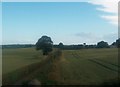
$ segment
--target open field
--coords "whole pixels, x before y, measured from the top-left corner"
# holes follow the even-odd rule
[[[36,48],[20,48],[16,49],[3,49],[2,52],[2,61],[3,65],[2,63],[3,67],[3,74],[11,72],[17,69],[31,64],[34,63],[40,62],[44,57],[42,56],[42,52],[40,51],[38,52],[34,49]]]
[[[98,49],[91,49],[71,50],[63,50],[61,55],[60,56],[60,52],[55,51],[46,57],[43,57],[41,52],[36,52],[34,48],[23,48],[19,49],[4,49],[3,52],[3,74],[4,74],[10,78],[5,77],[4,81],[8,79],[8,83],[12,80],[14,84],[20,84],[20,82],[28,81],[29,78],[29,80],[34,79],[38,79],[41,83],[46,85],[51,84],[68,84],[73,85],[77,84],[82,85],[98,85],[110,80],[117,80],[118,76],[118,68],[120,68],[120,67],[118,64],[118,51],[116,48]],[[27,74],[23,75],[19,74],[22,72],[24,72]],[[17,83],[15,82],[16,80],[17,82]],[[25,70],[28,69],[27,71]],[[18,78],[21,77],[23,78]],[[29,70],[28,68],[29,66]]]
[[[99,84],[110,79],[114,79],[115,77],[117,80],[118,74],[118,54],[117,49],[82,49],[84,50],[81,50],[77,51],[79,50],[74,51],[72,50],[68,51],[64,51],[63,54],[64,61],[63,61],[61,65],[62,67],[62,72],[61,70],[62,76],[64,79],[63,83],[68,84],[79,84],[86,85],[95,84]]]

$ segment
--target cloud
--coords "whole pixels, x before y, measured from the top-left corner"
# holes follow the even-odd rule
[[[83,42],[90,44],[95,44],[99,41],[97,40],[102,40],[102,36],[94,33],[88,32],[90,33],[84,32],[80,32],[82,33],[76,33],[75,35],[77,39],[78,37],[80,41]]]
[[[95,9],[101,11],[108,13],[109,13],[109,15],[105,15],[101,14],[101,18],[103,18],[109,22],[110,23],[116,25],[118,25],[118,3],[120,0],[89,0],[86,2],[96,5],[100,6],[99,7]]]
[[[103,0],[105,1],[101,0],[88,0],[89,3],[97,5],[100,5],[102,7],[98,7],[97,10],[98,10],[111,13],[118,13],[118,3],[120,0]]]
[[[110,33],[102,35],[94,33],[89,33],[91,32],[87,33],[84,32],[80,33],[76,33],[75,35],[77,39],[78,37],[80,41],[83,42],[90,44],[95,44],[100,41],[104,41],[103,40],[109,43],[110,45],[112,43],[117,39],[118,35],[117,33]]]
[[[108,33],[110,34],[103,35],[102,39],[103,37],[103,41],[104,40],[111,44],[112,43],[118,38],[118,34],[116,33]]]
[[[109,23],[116,25],[118,25],[118,16],[113,15],[115,16],[111,16],[107,15],[107,16],[104,15],[102,16],[101,17],[109,21]]]
[[[76,33],[75,36],[78,36],[82,38],[84,37],[85,38],[91,38],[96,37],[96,35],[92,33],[88,33],[83,32],[79,33]]]

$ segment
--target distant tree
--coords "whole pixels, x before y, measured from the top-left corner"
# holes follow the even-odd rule
[[[120,38],[116,40],[116,46],[119,47],[120,47]]]
[[[86,43],[83,43],[84,46],[86,46]]]
[[[115,46],[116,46],[116,42],[114,42],[110,45]]]
[[[59,48],[63,49],[64,47],[63,43],[60,42],[59,44]]]
[[[53,43],[53,42],[50,37],[46,36],[43,36],[37,41],[36,46],[36,50],[40,50],[40,48],[43,52],[43,55],[48,55],[48,53],[52,51]]]
[[[109,46],[107,42],[101,41],[97,43],[97,48],[108,48]]]
[[[85,49],[87,45],[85,44],[87,43],[83,43],[83,46]]]

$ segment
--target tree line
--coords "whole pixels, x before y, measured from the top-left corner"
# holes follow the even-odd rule
[[[77,50],[81,49],[96,48],[113,48],[114,47],[115,48],[120,47],[120,38],[118,39],[110,45],[107,43],[109,42],[101,41],[96,44],[92,45],[87,45],[86,43],[75,45],[65,45],[61,42],[57,45],[53,44],[53,42],[51,38],[51,37],[46,36],[42,36],[36,43],[35,45],[33,44],[17,44],[13,45],[15,44],[11,45],[2,45],[2,49],[7,48],[22,48],[35,47],[37,51],[38,50],[42,50],[43,51],[43,55],[49,55],[47,54],[53,50],[53,48],[58,48],[64,50]]]
[[[54,48],[69,49],[76,49],[89,48],[109,48],[116,47],[120,47],[120,38],[118,39],[110,45],[106,42],[102,41],[98,42],[97,44],[91,45],[86,45],[86,43],[75,45],[64,45],[64,44],[60,42],[58,45],[56,44],[53,45]],[[9,45],[1,45],[3,46],[0,45],[1,48],[22,48],[35,47],[35,44],[13,44]]]
[[[86,45],[86,43],[75,45],[64,45],[64,44],[60,42],[58,45],[54,45],[55,48],[59,48],[67,50],[66,49],[70,50],[68,49],[73,50],[74,50],[86,48],[113,48],[117,47],[115,48],[120,47],[120,38],[118,39],[110,45],[107,43],[109,42],[101,41],[96,44],[92,45]]]
[[[10,45],[4,45],[0,46],[2,49],[7,48],[24,48],[35,47],[35,45],[33,44],[12,44]]]
[[[48,53],[52,51],[53,47],[55,48],[59,48],[63,50],[76,50],[86,48],[107,48],[116,47],[120,47],[120,38],[115,41],[117,42],[113,42],[110,46],[108,43],[109,42],[101,41],[96,44],[98,45],[86,45],[86,43],[81,44],[77,45],[65,45],[62,43],[61,42],[57,45],[53,45],[53,42],[50,37],[46,36],[42,36],[37,42],[35,46],[36,46],[36,50],[42,50],[43,51],[43,55],[48,55]]]

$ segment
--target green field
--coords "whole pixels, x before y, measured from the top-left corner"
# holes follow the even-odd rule
[[[21,82],[26,80],[24,79],[33,79],[33,78],[37,79],[43,84],[68,84],[73,85],[77,84],[82,85],[98,85],[110,80],[116,80],[118,77],[118,70],[120,66],[118,64],[118,52],[117,48],[97,49],[91,49],[71,50],[63,50],[61,56],[56,56],[59,55],[55,51],[46,57],[42,56],[42,55],[41,51],[37,52],[34,48],[22,48],[20,49],[3,49],[3,74],[9,77],[3,78],[4,82],[7,78],[8,82],[12,80],[13,80],[14,83],[16,81]],[[24,72],[26,70],[22,70],[27,67],[29,66],[29,73],[27,72],[26,76],[22,75],[24,77],[18,79],[19,76],[16,75],[20,75],[20,70]]]
[[[63,83],[64,82],[66,84],[80,84],[84,85],[97,84],[101,83],[110,79],[113,79],[118,77],[118,56],[117,49],[85,49],[77,51],[69,50],[71,51],[66,51],[62,52],[64,53],[63,59],[64,57],[64,62],[61,64],[62,68],[61,74],[62,72],[62,76],[64,79]]]
[[[43,60],[44,56],[42,56],[42,52],[41,51],[37,52],[34,48],[19,48],[17,49],[3,49],[2,52],[2,61],[3,65],[2,63],[3,67],[3,74],[11,72],[19,68],[29,65],[33,63],[40,62],[42,58]]]

